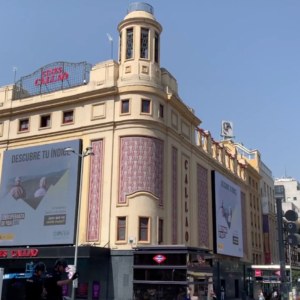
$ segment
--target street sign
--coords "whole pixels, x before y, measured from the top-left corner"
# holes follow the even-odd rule
[[[162,255],[157,255],[152,259],[154,260],[158,263],[160,264],[161,263],[166,260],[166,259],[167,258]]]
[[[292,210],[289,210],[285,212],[284,216],[288,221],[293,222],[297,221],[298,219],[298,213]]]

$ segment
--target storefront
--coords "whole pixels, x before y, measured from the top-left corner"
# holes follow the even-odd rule
[[[270,295],[276,289],[280,294],[280,285],[281,281],[280,276],[280,265],[253,265],[247,269],[247,280],[249,293],[250,297],[255,298],[257,295],[259,290],[262,290],[265,295],[266,296]],[[286,265],[286,272],[287,280],[289,283],[290,277],[290,266]]]
[[[184,299],[197,294],[200,300],[205,298],[213,283],[212,280],[213,273],[212,266],[212,255],[209,251],[202,249],[175,245],[177,246],[154,246],[136,248],[134,252],[133,279],[133,299],[154,299],[159,300],[166,299]]]
[[[214,288],[219,299],[221,298],[221,288],[223,288],[225,292],[225,298],[230,299],[240,298],[244,299],[247,294],[250,295],[247,291],[247,287],[246,276],[248,267],[252,265],[235,260],[230,260],[214,259],[213,262],[214,284]]]
[[[26,275],[26,271],[30,272],[29,266],[41,261],[46,264],[48,273],[52,271],[56,260],[62,258],[66,258],[71,266],[74,262],[74,247],[42,247],[38,248],[12,248],[0,249],[0,267],[4,267],[4,282],[2,295],[8,300],[12,299],[16,300],[23,297],[24,285]],[[108,291],[108,282],[111,282],[111,278],[108,278],[110,271],[110,249],[97,247],[86,246],[79,247],[78,256],[78,272],[80,273],[78,289],[76,291],[76,298],[81,299],[98,299],[105,298]],[[64,295],[71,297],[72,285],[64,286]]]

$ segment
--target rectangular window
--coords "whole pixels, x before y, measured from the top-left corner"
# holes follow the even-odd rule
[[[29,129],[29,119],[22,119],[24,120],[20,120],[19,125],[19,131],[28,131]]]
[[[150,110],[151,102],[150,100],[142,100],[142,106],[141,110],[143,114],[144,113],[150,114]]]
[[[297,197],[293,197],[293,200],[296,201],[297,201]]]
[[[140,218],[139,221],[139,241],[148,241],[149,219],[150,218]]]
[[[51,125],[51,119],[50,115],[46,115],[48,116],[41,116],[41,122],[40,126],[41,128],[50,127]]]
[[[117,224],[117,240],[120,241],[125,241],[126,235],[126,217],[118,217]]]
[[[74,111],[66,111],[68,112],[64,112],[63,115],[63,124],[73,123],[72,122],[74,121],[73,112]]]
[[[158,232],[158,242],[159,244],[163,243],[163,220],[160,219],[159,221]]]
[[[131,29],[127,29],[126,44],[126,59],[132,59],[133,57],[133,28],[129,28]]]
[[[129,113],[129,100],[122,100],[121,103],[121,112],[122,114]]]
[[[149,41],[149,30],[147,29],[143,29],[142,27],[141,32],[141,41],[140,56],[141,58],[148,59]]]
[[[161,105],[159,107],[159,116],[160,118],[164,118],[164,107],[165,106]]]
[[[159,35],[156,31],[155,33],[155,62],[158,63],[159,63],[159,44],[160,40]]]

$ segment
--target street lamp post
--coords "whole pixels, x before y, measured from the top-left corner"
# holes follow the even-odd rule
[[[67,148],[66,147],[65,152],[72,153],[80,157],[81,161],[80,183],[79,190],[79,198],[78,205],[76,229],[75,244],[74,265],[75,272],[77,272],[78,254],[79,233],[80,217],[81,210],[82,192],[83,169],[84,162],[84,158],[91,155],[94,155],[92,146],[88,146],[85,151],[82,152],[82,154],[76,153],[73,148]],[[78,279],[77,279],[73,281],[72,290],[72,295],[71,299],[74,300],[75,298],[75,290],[78,286]]]

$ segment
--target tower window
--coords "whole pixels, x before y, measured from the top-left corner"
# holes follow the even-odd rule
[[[164,106],[160,104],[159,109],[159,116],[160,118],[164,118]]]
[[[119,62],[121,62],[122,52],[122,33],[121,31],[119,38]]]
[[[133,57],[133,28],[129,28],[131,29],[127,29],[127,36],[126,47],[127,45],[126,50],[126,59],[132,59]]]
[[[147,29],[142,29],[141,32],[141,58],[148,59],[149,40],[149,30]]]
[[[130,112],[129,107],[129,101],[127,98],[126,100],[122,100],[121,103],[121,113],[124,114],[128,114]]]
[[[159,35],[156,31],[155,33],[155,62],[158,63],[159,63],[159,44],[160,40]]]
[[[151,101],[149,100],[142,100],[142,103],[141,112],[146,114],[150,114],[151,112]]]

